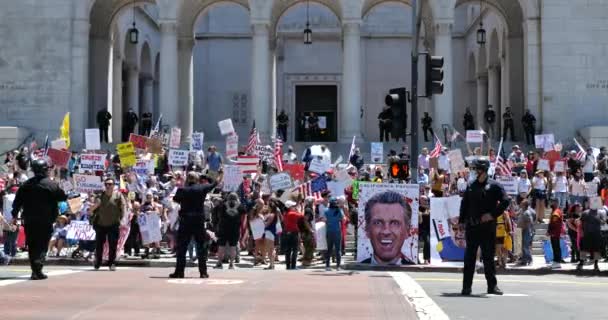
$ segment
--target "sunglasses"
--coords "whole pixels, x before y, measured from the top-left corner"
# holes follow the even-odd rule
[[[103,185],[108,186],[114,186],[114,184],[112,183],[106,183]]]

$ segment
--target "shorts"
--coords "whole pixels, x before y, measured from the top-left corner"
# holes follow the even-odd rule
[[[263,238],[269,241],[273,241],[275,240],[275,236],[271,231],[267,230],[264,233],[264,234]]]

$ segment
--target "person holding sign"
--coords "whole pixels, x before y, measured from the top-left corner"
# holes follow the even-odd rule
[[[92,225],[96,233],[96,244],[94,268],[98,270],[102,264],[103,250],[105,242],[107,241],[109,250],[108,259],[108,265],[111,272],[116,270],[115,262],[119,236],[120,224],[125,212],[126,203],[123,197],[119,192],[115,191],[115,180],[111,178],[107,178],[104,182],[105,191],[96,198],[91,210],[93,214],[90,219]]]
[[[532,179],[532,192],[531,194],[533,203],[537,216],[537,221],[540,223],[544,223],[544,219],[547,197],[548,182],[543,170],[537,170],[534,177]]]

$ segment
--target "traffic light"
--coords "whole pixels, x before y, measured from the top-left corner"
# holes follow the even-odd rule
[[[430,97],[433,95],[438,95],[443,93],[444,87],[443,83],[444,73],[443,74],[444,58],[441,56],[433,56],[426,54],[426,97]]]
[[[389,94],[386,96],[385,101],[386,105],[390,107],[391,112],[392,116],[392,129],[391,136],[397,138],[405,137],[404,136],[407,126],[407,107],[406,88],[403,87],[399,88],[394,88],[389,90]]]
[[[409,168],[409,160],[397,159],[396,160],[392,160],[390,163],[389,170],[390,175],[393,179],[397,179],[401,181],[407,181],[409,178],[410,173]]]

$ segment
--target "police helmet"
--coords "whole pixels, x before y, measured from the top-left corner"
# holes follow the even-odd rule
[[[48,164],[46,160],[42,159],[37,159],[31,163],[31,168],[35,176],[40,177],[46,177],[48,173]]]
[[[487,171],[489,169],[490,165],[490,163],[488,159],[482,158],[477,158],[479,159],[474,159],[471,164],[471,167],[477,170]]]

